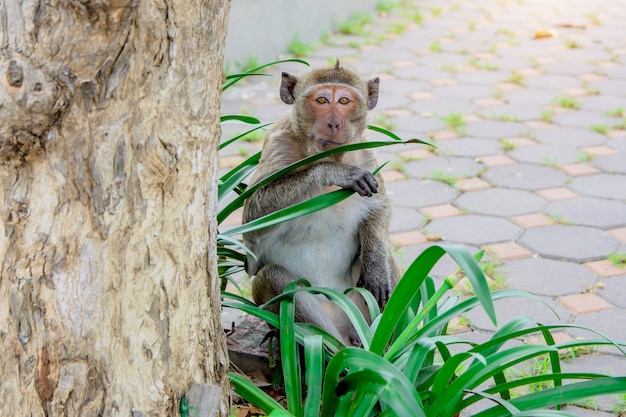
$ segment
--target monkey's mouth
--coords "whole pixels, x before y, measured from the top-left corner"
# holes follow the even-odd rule
[[[321,144],[325,146],[338,146],[346,144],[348,141],[347,139],[342,141],[333,141],[324,139],[319,137],[315,137],[315,140]]]

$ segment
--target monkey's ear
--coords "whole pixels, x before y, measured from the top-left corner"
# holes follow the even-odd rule
[[[368,92],[367,103],[368,110],[372,110],[377,104],[379,93],[379,84],[380,80],[378,76],[376,78],[369,80],[367,84],[368,88]]]
[[[280,88],[280,97],[283,102],[287,104],[293,104],[295,101],[295,96],[294,92],[297,81],[296,77],[286,72],[282,72],[282,78]]]

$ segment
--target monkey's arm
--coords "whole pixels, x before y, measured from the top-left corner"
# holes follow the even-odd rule
[[[362,196],[371,196],[378,191],[378,183],[372,174],[368,171],[355,166],[331,162],[322,162],[313,165],[303,170],[282,177],[260,188],[246,202],[244,213],[244,222],[250,221],[270,213],[316,196],[322,193],[325,187],[334,186],[353,190]]]

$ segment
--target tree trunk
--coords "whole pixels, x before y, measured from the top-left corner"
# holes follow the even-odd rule
[[[220,303],[215,258],[217,153],[224,46],[229,0],[163,0],[0,0],[0,202],[3,208],[0,221],[0,416],[178,416],[178,403],[192,382],[217,384],[223,387],[219,415],[228,413],[227,354],[219,321]]]

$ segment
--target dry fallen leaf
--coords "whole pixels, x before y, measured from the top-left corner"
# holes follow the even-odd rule
[[[556,30],[550,29],[540,29],[535,32],[533,38],[535,39],[550,38],[558,36],[558,32]]]

